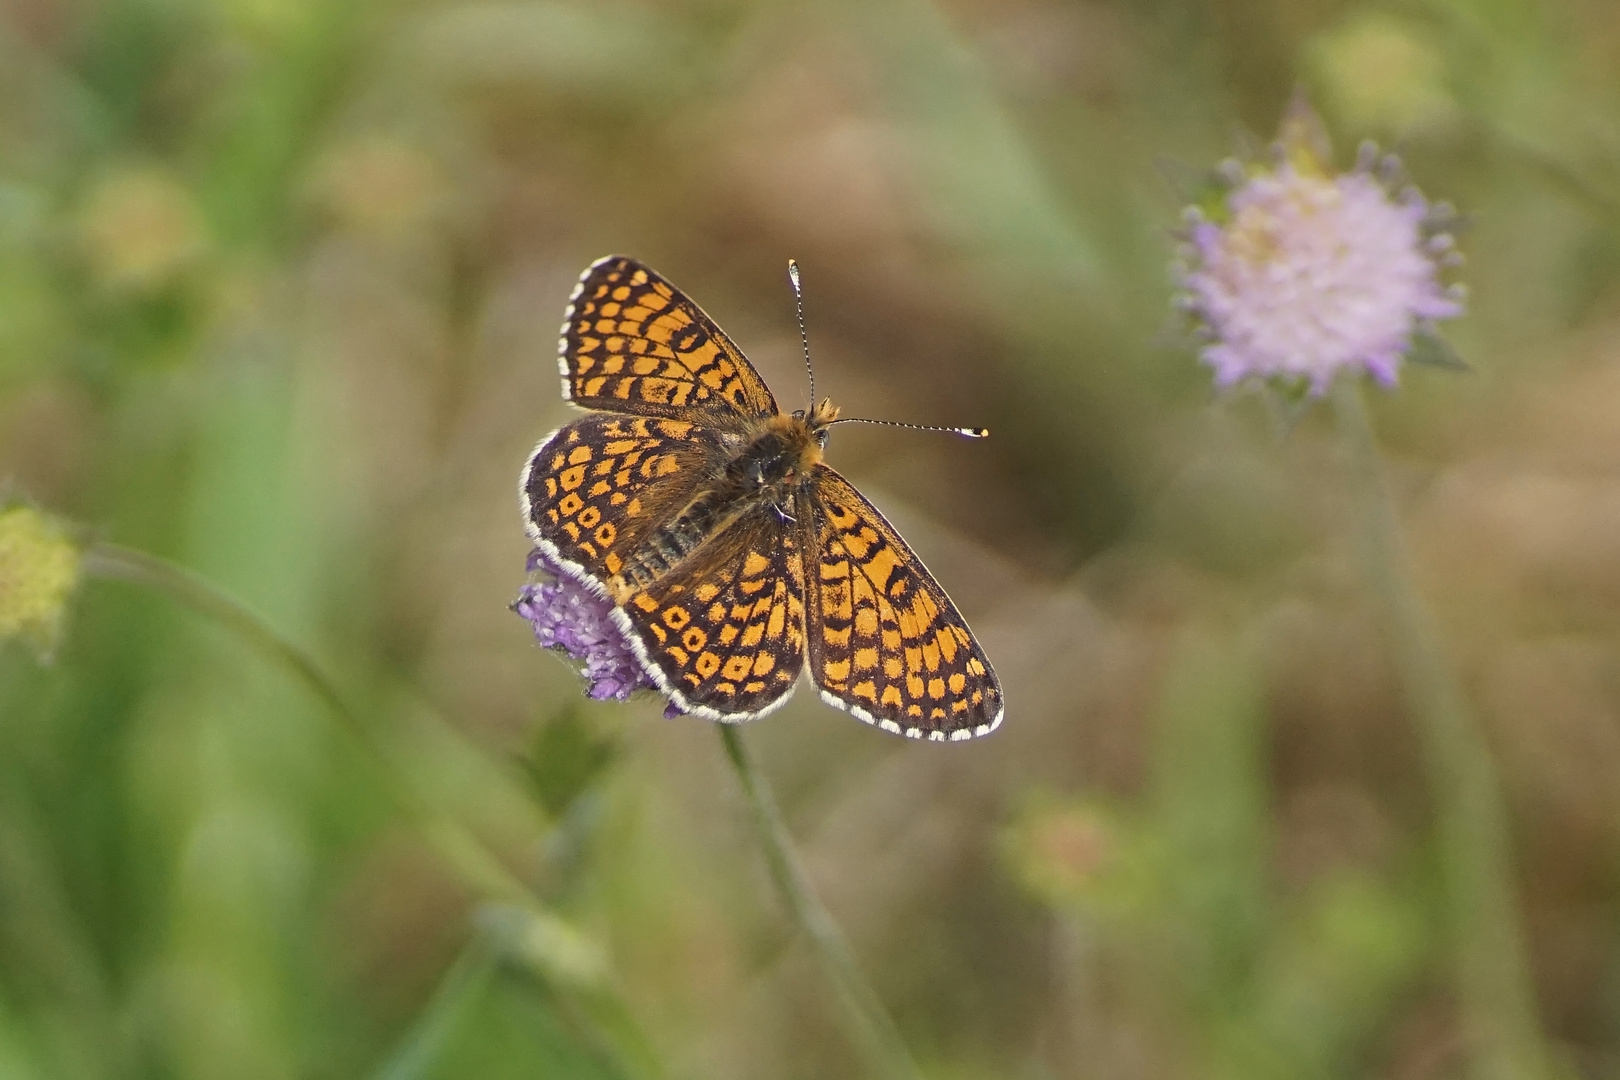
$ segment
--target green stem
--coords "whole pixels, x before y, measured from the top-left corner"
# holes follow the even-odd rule
[[[1346,377],[1333,390],[1333,407],[1345,442],[1353,489],[1360,504],[1366,565],[1384,610],[1398,673],[1418,727],[1437,816],[1436,829],[1453,942],[1455,987],[1475,1080],[1537,1080],[1550,1074],[1538,1018],[1514,882],[1506,806],[1489,747],[1440,642],[1434,620],[1419,593],[1359,385]]]
[[[293,673],[354,733],[369,744],[370,734],[358,715],[347,705],[338,689],[308,654],[274,630],[261,616],[202,578],[170,562],[138,550],[99,541],[86,548],[83,565],[86,575],[130,582],[163,594],[222,624]]]
[[[445,1047],[487,990],[494,975],[500,956],[500,946],[489,933],[476,930],[443,977],[431,1000],[395,1052],[375,1075],[375,1080],[420,1080],[433,1074]]]
[[[765,778],[756,770],[745,748],[739,725],[717,724],[725,751],[747,796],[764,848],[769,872],[836,991],[851,1038],[864,1055],[872,1075],[890,1080],[921,1080],[921,1075],[900,1033],[875,992],[866,981],[836,922],[820,901],[798,861],[792,843]]]

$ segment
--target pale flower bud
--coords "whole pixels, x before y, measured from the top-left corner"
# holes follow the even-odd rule
[[[0,642],[12,638],[28,639],[43,653],[47,653],[57,644],[68,601],[81,577],[81,550],[62,528],[41,512],[25,505],[0,509]]]

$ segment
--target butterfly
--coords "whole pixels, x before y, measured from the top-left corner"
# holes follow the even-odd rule
[[[761,717],[787,702],[806,666],[823,700],[887,731],[930,740],[961,740],[991,732],[1004,717],[1003,694],[986,656],[948,596],[882,514],[823,458],[826,441],[840,411],[826,399],[793,413],[782,413],[766,383],[734,343],[696,304],[657,273],[628,256],[608,256],[589,266],[570,297],[558,347],[563,397],[588,412],[544,437],[524,464],[520,495],[528,535],[550,562],[612,605],[611,615],[646,674],[680,711],[735,723]]]

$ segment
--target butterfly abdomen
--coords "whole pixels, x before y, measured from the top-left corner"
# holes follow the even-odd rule
[[[760,509],[773,506],[790,515],[794,500],[794,490],[821,457],[820,445],[802,418],[780,415],[771,417],[746,436],[715,473],[669,521],[651,533],[627,561],[622,575],[626,583],[641,589],[667,574],[706,542],[722,534],[731,524]]]
[[[652,533],[641,547],[631,554],[622,575],[636,587],[645,587],[678,565],[713,533],[717,514],[724,507],[713,490],[701,493],[669,522]]]

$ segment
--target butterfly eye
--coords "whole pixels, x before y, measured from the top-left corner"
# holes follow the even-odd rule
[[[830,433],[828,429],[824,428],[816,432],[815,436],[817,440],[818,446],[824,450]]]
[[[806,410],[800,409],[792,412],[792,417],[797,420],[803,420],[806,415]]]

